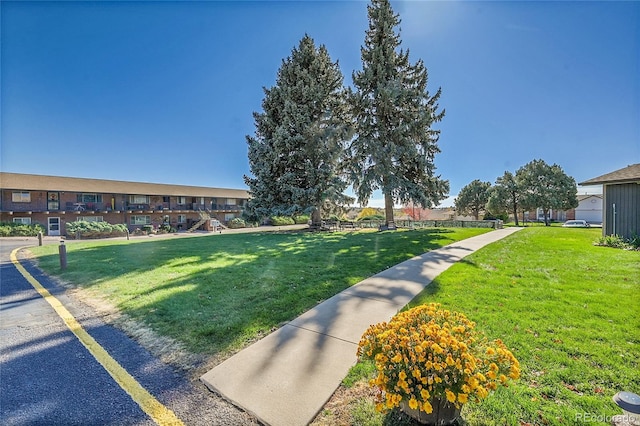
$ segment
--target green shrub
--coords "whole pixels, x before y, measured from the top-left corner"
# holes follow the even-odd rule
[[[310,217],[309,215],[300,215],[298,216],[294,216],[293,219],[295,224],[308,224]]]
[[[45,229],[42,225],[38,224],[26,224],[10,222],[0,222],[0,237],[19,236],[37,236],[39,232],[45,233]]]
[[[271,218],[271,224],[275,226],[291,225],[295,224],[295,222],[293,218],[286,216],[274,216],[272,217]]]
[[[125,224],[111,224],[107,222],[74,221],[76,222],[66,222],[66,232],[68,238],[105,238],[123,236],[128,232]]]
[[[237,217],[230,220],[227,225],[229,228],[234,229],[242,228],[246,227],[246,222],[241,218]]]
[[[607,235],[609,236],[604,236],[595,241],[593,245],[600,246],[604,246],[614,248],[624,249],[629,250],[638,250],[640,247],[640,236],[635,236],[629,239],[626,239],[620,236],[616,235]]]
[[[490,212],[488,212],[483,216],[483,220],[502,220],[503,222],[507,222],[509,218],[508,214],[506,213],[498,214],[494,214]]]
[[[159,233],[163,234],[176,232],[176,229],[169,224],[167,223],[162,223],[164,224],[160,225],[157,231]]]

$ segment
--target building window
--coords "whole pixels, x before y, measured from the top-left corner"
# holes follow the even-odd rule
[[[77,220],[77,221],[96,222],[103,222],[103,216],[79,216]]]
[[[150,202],[150,197],[145,195],[130,195],[129,198],[129,203],[134,204],[149,204]]]
[[[102,201],[102,194],[88,193],[80,193],[82,194],[77,194],[76,197],[78,203],[101,203]]]
[[[235,214],[231,213],[225,213],[225,221],[229,221],[235,218]]]
[[[226,202],[227,200],[226,204],[231,206],[235,206],[236,204],[236,199],[227,199]]]
[[[151,219],[149,215],[135,215],[131,216],[130,221],[131,225],[146,225],[151,224]]]
[[[186,204],[186,197],[184,196],[178,196],[177,198],[177,202],[179,205],[183,205]]]
[[[177,222],[182,224],[185,223],[186,223],[186,215],[182,214],[179,214],[177,217]]]
[[[13,223],[28,224],[26,225],[31,224],[31,218],[29,217],[16,217],[14,218],[13,219]]]
[[[60,206],[59,199],[59,193],[57,192],[48,192],[47,199],[47,209],[50,210],[59,210]]]
[[[12,202],[23,203],[27,203],[31,202],[30,192],[26,191],[16,191],[12,192]]]
[[[164,203],[169,203],[170,201],[170,197],[168,196],[163,196],[162,198]]]

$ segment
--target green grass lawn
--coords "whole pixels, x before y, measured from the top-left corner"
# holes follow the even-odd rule
[[[190,352],[202,354],[220,354],[240,348],[344,289],[391,266],[435,248],[488,231],[487,229],[431,229],[395,232],[315,233],[308,232],[229,234],[192,238],[172,238],[155,240],[82,242],[67,245],[68,265],[66,270],[60,272],[57,246],[44,246],[30,249],[38,258],[40,267],[48,273],[101,297],[105,297],[123,313],[144,323],[160,334],[179,340]]]
[[[534,227],[525,229],[503,240],[479,250],[441,275],[412,302],[411,306],[428,302],[439,302],[447,309],[463,312],[491,338],[501,338],[521,362],[522,377],[515,386],[500,389],[480,404],[467,404],[461,413],[467,425],[538,425],[611,424],[592,421],[623,413],[610,399],[616,393],[625,389],[640,394],[640,253],[591,245],[602,234],[600,229],[567,229],[555,227]],[[382,425],[400,424],[395,413],[387,416],[375,415],[371,404],[363,410],[363,402],[358,400],[352,413],[359,424]],[[353,375],[363,374],[355,371],[347,382],[354,382]]]

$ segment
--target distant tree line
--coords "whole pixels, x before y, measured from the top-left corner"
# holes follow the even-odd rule
[[[246,214],[249,220],[257,221],[270,216],[310,214],[313,225],[320,224],[323,211],[331,213],[354,200],[342,193],[351,184],[361,205],[366,205],[374,191],[381,190],[385,200],[385,223],[390,228],[395,228],[393,206],[397,203],[410,203],[426,208],[434,207],[449,194],[449,183],[435,173],[434,157],[440,151],[437,144],[440,132],[432,127],[444,118],[444,110],[439,110],[440,88],[432,96],[427,89],[427,70],[422,61],[411,63],[408,51],[402,50],[400,37],[396,29],[400,23],[399,16],[394,13],[388,0],[372,0],[368,8],[369,25],[361,51],[362,69],[352,73],[353,88],[345,88],[338,63],[332,61],[325,46],[317,47],[310,36],[305,35],[289,57],[283,60],[273,87],[264,89],[262,112],[254,112],[255,134],[247,137],[251,176],[245,176],[251,197],[246,207]]]
[[[539,158],[523,166],[514,174],[508,171],[496,179],[495,184],[475,180],[463,187],[454,201],[456,212],[460,214],[472,214],[477,220],[481,212],[494,216],[514,214],[515,226],[519,226],[518,211],[529,211],[540,208],[543,212],[545,225],[549,226],[549,213],[551,209],[562,210],[567,210],[578,206],[576,181],[565,173],[557,164],[549,165]]]

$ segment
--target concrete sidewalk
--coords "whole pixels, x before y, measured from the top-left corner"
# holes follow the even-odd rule
[[[265,424],[276,426],[308,425],[331,396],[356,360],[356,349],[361,336],[369,325],[389,320],[433,280],[439,274],[461,259],[486,245],[501,239],[519,230],[521,228],[506,228],[479,235],[424,254],[390,268],[351,287],[329,299],[228,359],[201,377],[205,385],[256,417]]]

